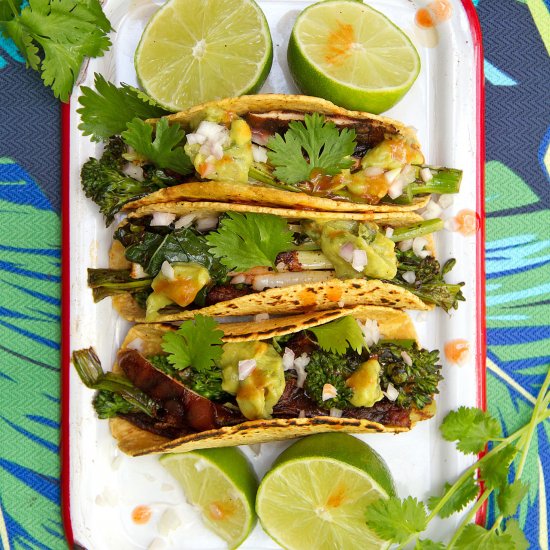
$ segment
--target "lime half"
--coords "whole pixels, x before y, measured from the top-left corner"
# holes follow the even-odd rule
[[[135,54],[135,66],[139,82],[145,91],[160,104],[169,110],[178,111],[206,101],[257,92],[267,77],[272,64],[272,41],[265,15],[253,0],[169,0],[152,17],[146,26]]]
[[[346,108],[377,113],[387,110],[401,99],[414,83],[420,70],[420,58],[415,48],[407,36],[384,15],[363,3],[352,0],[329,0],[308,6],[299,16],[292,31],[288,49],[289,68],[296,83],[303,93],[322,97]]]
[[[180,484],[188,501],[199,508],[206,526],[227,542],[230,548],[236,548],[245,540],[255,524],[254,501],[258,485],[258,481],[248,461],[237,448],[220,448],[193,451],[180,454],[168,454],[161,457],[160,462]]]
[[[389,545],[367,528],[365,517],[365,507],[373,501],[395,495],[393,480],[387,467],[379,455],[366,444],[350,435],[335,433],[328,433],[310,436],[294,444],[281,454],[260,484],[256,501],[256,510],[265,531],[284,548],[295,550],[332,550],[337,549],[360,550],[385,548]]]

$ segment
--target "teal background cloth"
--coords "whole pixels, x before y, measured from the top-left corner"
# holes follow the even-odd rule
[[[37,74],[27,69],[12,43],[0,38],[0,549],[60,549],[66,546],[60,512],[59,448],[60,412],[60,107]],[[487,337],[488,347],[487,378],[488,408],[500,421],[506,434],[528,421],[539,388],[550,364],[550,0],[477,0],[476,5],[483,30],[486,80]],[[539,426],[530,451],[522,480],[529,482],[529,493],[517,514],[532,548],[548,549],[548,496],[550,492],[550,421]],[[490,503],[488,521],[495,517],[495,502]]]

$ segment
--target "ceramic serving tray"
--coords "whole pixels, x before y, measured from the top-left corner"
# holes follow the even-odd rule
[[[443,441],[438,428],[447,412],[460,406],[485,406],[483,217],[483,93],[481,36],[471,0],[451,0],[450,18],[426,30],[415,22],[419,9],[427,7],[427,2],[412,0],[369,0],[369,4],[389,17],[408,34],[421,55],[422,68],[416,83],[402,101],[385,114],[416,128],[428,163],[460,168],[465,172],[460,193],[443,213],[449,230],[442,231],[437,240],[439,259],[457,258],[457,265],[451,274],[451,282],[464,281],[465,302],[449,315],[441,311],[412,314],[422,346],[441,350],[444,377],[437,400],[437,416],[402,435],[372,434],[360,436],[380,453],[392,471],[400,496],[412,495],[422,499],[440,492],[446,480],[451,482],[473,461],[456,451],[453,444]],[[101,155],[101,146],[91,142],[79,132],[78,99],[79,85],[63,113],[64,156],[63,209],[63,504],[67,539],[88,550],[183,549],[224,549],[225,544],[203,526],[197,511],[187,504],[180,488],[160,466],[157,457],[130,458],[120,453],[109,433],[108,422],[97,420],[91,405],[93,392],[84,387],[69,363],[71,350],[94,346],[104,366],[110,365],[129,325],[118,317],[107,300],[95,305],[86,283],[87,267],[105,267],[113,228],[106,228],[97,208],[81,191],[79,174],[82,165],[89,157]],[[134,50],[148,18],[162,4],[148,0],[106,0],[104,9],[114,28],[112,49],[105,57],[90,61],[78,83],[93,87],[93,73],[100,72],[111,82],[137,85],[133,64]],[[268,18],[274,46],[274,66],[261,92],[298,93],[286,67],[286,45],[297,14],[312,2],[303,0],[266,0],[258,2]],[[260,477],[264,474],[277,455],[291,443],[287,441],[242,448]],[[446,344],[460,338],[468,343],[468,358],[459,365],[447,360],[443,351]],[[241,548],[256,549],[278,548],[258,525]],[[433,522],[432,533],[438,540],[453,531],[462,516],[458,514],[443,523]],[[152,517],[145,525],[132,521],[132,510],[141,505],[150,507]],[[477,220],[477,230],[470,231],[461,220]]]

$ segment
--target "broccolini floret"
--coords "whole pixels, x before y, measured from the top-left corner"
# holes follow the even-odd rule
[[[100,419],[107,419],[115,417],[121,414],[136,413],[141,411],[126,400],[119,394],[104,390],[99,390],[96,394],[93,400],[93,406]]]

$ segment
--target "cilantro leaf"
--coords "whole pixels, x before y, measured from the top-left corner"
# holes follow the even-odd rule
[[[472,475],[463,482],[457,490],[442,507],[438,514],[441,517],[445,518],[461,510],[470,502],[476,498],[479,492],[479,487]],[[434,496],[429,498],[428,507],[433,510],[453,485],[446,483],[444,489],[443,495],[440,497]]]
[[[508,534],[500,535],[493,531],[489,531],[478,525],[474,524],[469,524],[464,529],[454,546],[455,550],[471,550],[475,548],[479,550],[516,550],[512,537]]]
[[[505,535],[510,536],[512,539],[515,550],[528,550],[529,544],[527,540],[516,519],[511,519],[506,522]]]
[[[519,450],[513,445],[509,445],[499,452],[479,462],[479,471],[488,488],[495,488],[504,487],[507,483],[509,467]]]
[[[79,98],[79,103],[83,106],[76,110],[81,116],[82,121],[78,128],[85,134],[91,136],[92,141],[100,141],[105,140],[114,135],[120,134],[127,128],[127,124],[135,118],[144,119],[161,117],[168,113],[142,92],[124,83],[119,87],[105,80],[103,76],[96,73],[94,83],[96,91],[86,86],[81,86],[82,94]]]
[[[287,228],[287,223],[283,218],[270,214],[247,213],[243,214],[228,211],[227,217],[223,218],[217,231],[209,233],[206,238],[210,246],[210,250],[215,256],[219,257],[222,264],[233,270],[242,271],[258,266],[275,267],[275,260],[279,253],[292,248],[293,244],[293,233]]]
[[[458,441],[456,448],[464,453],[477,453],[482,451],[488,441],[492,439],[500,437],[501,431],[498,421],[488,414],[488,413],[476,408],[461,407],[456,411],[450,412],[445,418],[440,428],[444,438],[449,441]]]
[[[523,483],[518,479],[512,483],[501,488],[497,500],[498,506],[501,513],[506,517],[514,515],[520,503],[528,492],[528,485]]]
[[[111,28],[109,23],[102,11],[99,0],[30,0],[29,5],[24,7],[21,12],[0,27],[4,35],[12,39],[31,68],[42,71],[42,77],[44,84],[51,87],[55,96],[63,101],[67,101],[83,61],[85,57],[99,57],[110,47],[111,43],[107,35]],[[42,61],[39,54],[41,48],[43,55]]]
[[[138,118],[127,123],[127,128],[121,135],[124,141],[129,145],[140,155],[144,157],[160,168],[168,168],[180,174],[190,173],[194,169],[190,159],[181,145],[185,135],[178,124],[170,126],[166,118],[161,118],[156,125],[155,136],[153,140],[153,126]]]
[[[178,371],[192,366],[195,372],[207,371],[218,363],[222,355],[222,343],[223,331],[217,328],[218,324],[214,319],[200,315],[196,315],[193,320],[189,320],[182,323],[177,331],[167,333],[163,336],[162,349],[168,353],[168,359]]]
[[[274,175],[285,183],[292,184],[309,180],[314,169],[328,175],[335,175],[352,166],[353,161],[350,157],[355,150],[355,131],[351,129],[345,129],[339,132],[333,122],[325,120],[324,116],[318,113],[312,115],[306,114],[303,121],[291,121],[284,137],[278,134],[271,137],[267,142],[269,162],[275,167]]]
[[[436,542],[426,539],[421,540],[419,539],[416,543],[414,550],[445,550],[446,546],[440,542]]]
[[[315,334],[318,344],[323,350],[336,353],[343,356],[350,347],[359,354],[365,346],[365,341],[361,329],[355,319],[351,316],[346,316],[341,318],[319,326],[308,329]]]
[[[411,534],[420,533],[426,529],[427,525],[427,514],[423,503],[412,497],[401,500],[395,496],[388,499],[380,499],[369,505],[366,510],[366,520],[368,527],[385,540],[397,543],[401,543],[407,540]]]

